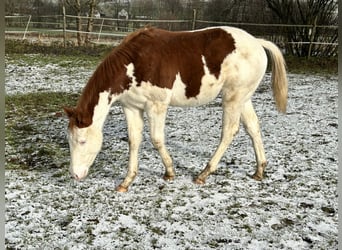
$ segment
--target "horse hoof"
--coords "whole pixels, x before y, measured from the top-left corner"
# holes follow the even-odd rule
[[[127,190],[129,189],[124,187],[120,185],[116,187],[116,191],[121,192],[123,193],[129,191]]]
[[[201,185],[205,184],[205,180],[199,179],[201,178],[196,178],[196,180],[195,178],[193,182],[198,185]]]
[[[165,181],[169,181],[169,182],[174,180],[175,176],[172,176],[164,175],[163,178]]]
[[[258,181],[262,181],[263,177],[257,174],[254,174],[252,177],[253,179]]]

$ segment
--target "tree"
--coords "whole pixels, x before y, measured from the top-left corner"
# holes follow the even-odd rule
[[[160,6],[154,4],[153,0],[136,0],[132,2],[131,7],[131,12],[133,17],[136,18],[138,17],[138,19],[145,18],[143,19],[157,18],[158,15],[157,10],[159,10],[157,6]]]
[[[236,4],[235,1],[219,0],[211,0],[213,1],[209,1],[205,9],[204,16],[205,14],[205,19],[212,21],[218,21],[218,22],[222,21],[228,22],[233,20],[234,19],[232,13],[233,6]]]
[[[98,3],[98,1],[96,0],[89,0],[89,9],[87,27],[86,31],[87,31],[85,39],[85,43],[88,44],[90,41],[89,36],[89,32],[92,32],[93,28],[94,19],[94,15],[95,9]]]
[[[88,0],[84,1],[78,0],[65,0],[66,2],[71,8],[75,13],[76,17],[77,36],[77,40],[78,46],[79,46],[83,45],[82,30],[83,30],[82,25],[82,11],[88,13],[87,25],[86,32],[91,32],[93,28],[94,14],[96,6],[97,8],[98,1],[96,0]],[[86,33],[84,41],[87,45],[90,41],[89,36],[89,33]]]
[[[75,12],[76,18],[77,36],[77,40],[78,46],[81,46],[83,44],[82,37],[82,33],[81,35],[82,29],[81,11],[81,0],[66,0],[66,2]]]
[[[163,0],[165,1],[160,1],[159,2],[160,5],[159,8],[162,8],[163,11],[160,11],[159,19],[180,19],[182,16],[183,8],[182,4],[180,0]],[[161,2],[164,4],[162,5],[161,6]]]
[[[5,13],[6,15],[21,14],[31,14],[32,12],[33,7],[34,3],[34,0],[20,1],[22,0],[6,0],[5,3]]]
[[[261,23],[266,23],[269,17],[266,6],[266,2],[263,0],[212,0],[207,3],[205,10],[205,15],[204,19],[207,20],[222,22],[238,22]],[[262,13],[262,15],[256,15],[256,13]]]
[[[334,47],[324,47],[320,46],[312,47],[313,42],[326,42],[331,43],[336,42],[338,36],[335,30],[332,31],[327,29],[317,28],[317,25],[337,25],[337,1],[333,0],[309,0],[305,1],[299,0],[266,0],[270,9],[274,12],[276,16],[282,24],[305,25],[309,25],[306,27],[290,27],[286,29],[287,39],[287,48],[290,53],[296,55],[303,57],[306,56],[308,57],[314,55],[330,55]]]

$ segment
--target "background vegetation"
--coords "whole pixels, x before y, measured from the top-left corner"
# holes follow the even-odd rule
[[[31,21],[41,26],[40,19],[47,15],[63,15],[63,8],[66,14],[75,15],[75,29],[77,29],[77,42],[79,46],[90,42],[89,32],[93,31],[95,17],[116,18],[120,20],[132,19],[155,20],[206,20],[198,25],[194,22],[193,28],[198,28],[221,24],[217,22],[228,22],[237,25],[244,23],[242,27],[253,35],[265,37],[277,43],[283,43],[287,54],[303,57],[320,56],[336,56],[338,39],[337,25],[338,13],[336,0],[309,0],[305,1],[295,0],[243,0],[239,1],[233,0],[129,0],[43,0],[6,0],[5,10],[7,15],[21,15],[25,14],[34,16]],[[174,24],[166,27],[175,28]],[[85,16],[89,17],[85,20],[81,19]],[[82,34],[82,30],[87,32]]]
[[[102,45],[90,46],[64,47],[60,44],[49,45],[39,44],[33,44],[26,41],[12,40],[7,39],[5,42],[6,54],[13,56],[16,54],[36,54],[38,53],[47,55],[76,56],[80,58],[87,58],[83,61],[92,61],[94,65],[101,61],[113,48],[110,46]],[[312,57],[309,59],[290,55],[285,57],[289,72],[293,73],[316,74],[326,75],[327,74],[332,74],[337,75],[338,71],[338,57]]]

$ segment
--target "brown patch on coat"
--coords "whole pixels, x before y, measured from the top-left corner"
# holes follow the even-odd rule
[[[172,32],[151,28],[142,31],[137,35],[129,39],[129,44],[136,51],[133,62],[135,68],[134,73],[138,84],[144,81],[148,81],[154,85],[164,88],[172,88],[177,73],[180,73],[181,79],[186,85],[186,97],[196,97],[199,93],[201,84],[201,80],[205,72],[203,67],[202,56],[204,56],[207,66],[211,74],[218,78],[224,58],[235,50],[235,42],[231,34],[219,28],[215,28],[192,32]]]
[[[126,66],[132,62],[134,66],[134,73],[138,86],[144,81],[158,87],[172,89],[175,79],[178,72],[186,86],[186,94],[187,98],[196,97],[199,93],[201,85],[201,80],[205,72],[203,67],[202,56],[204,56],[208,68],[211,74],[218,78],[220,73],[221,65],[225,57],[235,50],[235,42],[231,34],[219,28],[214,28],[205,30],[190,32],[171,32],[154,28],[143,28],[127,36],[120,45],[113,50],[96,69],[83,90],[82,94],[78,101],[76,108],[65,108],[65,111],[70,119],[69,128],[76,126],[80,128],[91,126],[94,109],[98,102],[100,93],[104,91],[109,91],[113,94],[119,94],[128,89],[133,80],[127,76]]]

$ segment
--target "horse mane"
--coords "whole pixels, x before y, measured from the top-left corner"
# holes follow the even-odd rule
[[[143,28],[141,28],[129,34],[125,37],[120,45],[124,45],[131,41],[135,38],[141,35],[145,35],[151,37],[151,32],[155,30],[155,28],[150,25],[147,25]]]
[[[140,43],[135,41],[139,36],[139,41],[151,39],[154,28],[149,27],[145,27],[134,32],[126,36],[120,44],[112,50],[98,66],[84,88],[75,109],[76,113],[77,127],[88,127],[92,122],[94,108],[97,104],[99,99],[99,93],[106,91],[108,91],[112,94],[118,94],[129,87],[131,81],[125,73],[126,71],[125,65],[128,65],[136,56],[139,51]],[[110,103],[110,96],[109,101]]]

